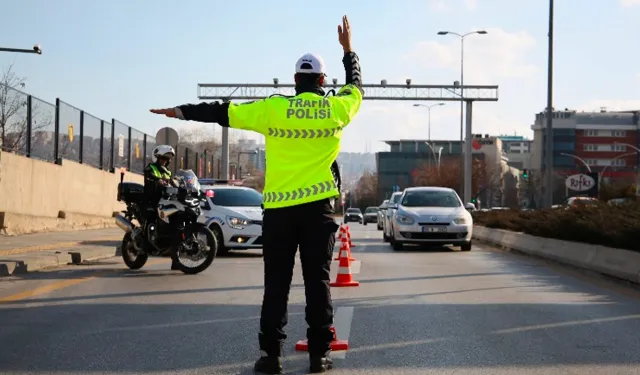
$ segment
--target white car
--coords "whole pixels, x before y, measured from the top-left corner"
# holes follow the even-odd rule
[[[378,207],[377,218],[377,229],[379,230],[383,230],[384,224],[384,217],[386,210],[385,208],[384,208],[389,201],[390,200],[384,200],[380,206]]]
[[[391,238],[391,221],[396,208],[395,207],[399,202],[403,192],[394,192],[391,196],[384,209],[383,234],[383,239],[385,242],[389,242]]]
[[[202,214],[197,221],[209,227],[217,238],[219,247],[218,254],[224,254],[231,250],[244,250],[258,248],[262,248],[262,224],[263,220],[262,209],[262,194],[252,188],[226,185],[202,185],[201,189],[207,197],[206,201],[202,206]]]
[[[413,187],[405,189],[392,218],[390,227],[391,235],[390,242],[394,250],[401,250],[405,244],[453,245],[460,246],[462,251],[470,251],[472,246],[473,219],[470,213],[471,203],[464,204],[453,189],[441,187]]]

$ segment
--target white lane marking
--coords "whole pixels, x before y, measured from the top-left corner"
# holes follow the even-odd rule
[[[336,331],[337,338],[340,340],[349,340],[352,321],[353,319],[354,307],[341,307],[336,309],[336,312],[334,316],[334,327]],[[331,355],[332,358],[345,359],[346,357],[347,351],[333,351]]]

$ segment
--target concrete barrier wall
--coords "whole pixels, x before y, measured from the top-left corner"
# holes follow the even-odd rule
[[[33,159],[3,151],[0,161],[0,226],[5,234],[20,234],[45,231],[100,228],[113,226],[112,212],[123,210],[124,205],[116,201],[118,183],[120,175],[102,171],[93,167],[66,160],[60,165]],[[127,173],[124,180],[143,183],[143,177],[132,173]]]
[[[504,248],[549,259],[576,267],[596,272],[635,283],[640,283],[640,252],[636,252],[622,249],[612,248],[604,246],[539,237],[521,233],[498,229],[488,228],[481,226],[473,226],[473,238]]]

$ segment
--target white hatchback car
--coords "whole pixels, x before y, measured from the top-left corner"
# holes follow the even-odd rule
[[[231,250],[241,250],[262,248],[262,195],[254,189],[246,187],[225,185],[204,185],[200,188],[208,198],[202,206],[202,214],[197,221],[204,224],[212,230],[218,241],[219,246],[218,253],[224,254]]]
[[[391,196],[389,200],[384,207],[383,235],[383,240],[388,243],[391,239],[392,232],[391,229],[391,221],[397,205],[400,201],[401,195],[402,197],[403,192],[394,192]]]
[[[441,187],[412,187],[404,190],[403,194],[395,208],[390,228],[391,233],[390,242],[394,250],[401,250],[404,244],[452,245],[460,246],[462,251],[470,251],[472,246],[473,219],[470,213],[471,204],[464,204],[453,189]]]

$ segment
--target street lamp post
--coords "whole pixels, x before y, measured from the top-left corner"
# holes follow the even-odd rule
[[[440,106],[444,106],[446,104],[441,102],[442,103],[437,103],[429,105],[421,104],[415,104],[412,106],[417,107],[426,107],[428,111],[428,141],[431,141],[431,109],[434,107]]]
[[[635,153],[640,151],[639,149],[633,146],[629,145],[626,146],[631,146],[636,152],[623,154],[617,156],[612,159],[612,161],[615,160],[628,156],[636,155],[637,154]],[[607,165],[606,165],[600,173],[601,174],[601,178],[604,178],[604,173],[611,164]],[[625,145],[627,144],[622,144]]]
[[[590,172],[591,174],[592,171],[590,167],[586,162],[586,161],[579,157],[572,154],[562,153],[559,155],[571,157],[579,161],[587,168],[588,172]]]
[[[464,39],[468,36],[476,34],[481,35],[487,34],[487,31],[483,30],[475,30],[477,31],[472,31],[465,34],[449,31],[439,31],[436,35],[448,35],[450,34],[459,37],[461,42],[460,57],[460,84],[461,88],[460,93],[461,98],[464,99],[464,94],[463,90],[464,84]],[[465,155],[465,153],[461,152],[460,167],[460,192],[463,192],[465,186],[470,185],[465,183],[465,176],[470,178],[471,172],[472,171],[464,172],[464,157],[471,159],[471,152],[469,151],[469,155]],[[460,100],[460,141],[461,149],[464,141],[463,135],[464,121],[464,100]],[[467,134],[467,140],[470,145],[465,145],[465,150],[471,150],[470,141],[471,143],[471,122],[468,123]],[[470,196],[471,192],[465,192],[465,197]],[[469,165],[471,163],[465,163]]]
[[[30,49],[26,49],[8,48],[0,47],[0,52],[24,53],[26,53],[43,54],[40,45],[35,45]]]
[[[237,167],[236,167],[238,174],[237,179],[241,179],[241,171],[240,158],[242,154],[253,155],[255,155],[259,152],[256,150],[252,151],[239,151],[237,157]]]
[[[426,145],[431,149],[434,159],[434,161],[436,164],[438,175],[440,171],[440,167],[441,153],[443,149],[443,147],[439,147],[438,150],[438,154],[436,158],[436,152],[432,145],[428,142],[425,142]]]

